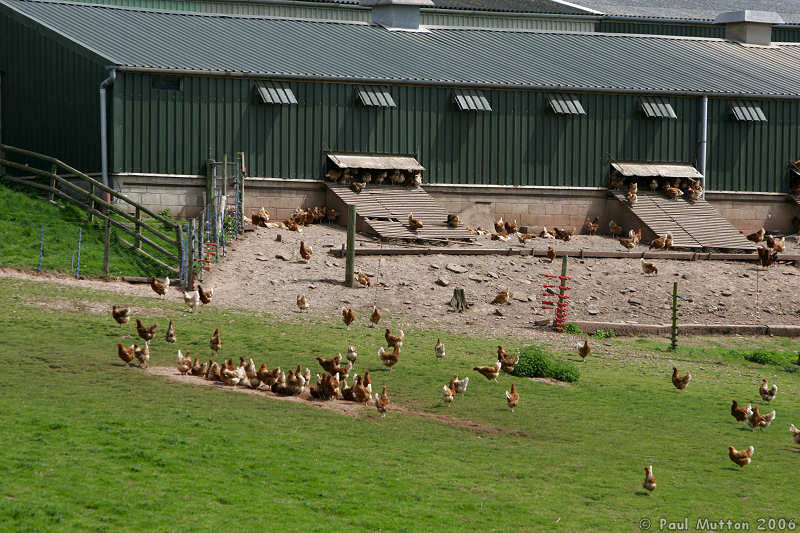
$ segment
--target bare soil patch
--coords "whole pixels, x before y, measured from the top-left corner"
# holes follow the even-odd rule
[[[356,417],[366,411],[375,412],[375,401],[370,401],[367,407],[357,403],[338,400],[318,401],[310,397],[307,391],[298,396],[281,396],[263,389],[252,389],[244,387],[233,387],[227,386],[220,382],[210,381],[190,375],[181,375],[174,367],[163,367],[155,366],[143,370],[151,374],[161,376],[173,381],[186,384],[204,386],[258,396],[266,397],[271,399],[304,404],[336,412],[347,416]],[[397,412],[430,419],[476,432],[493,434],[500,433],[512,434],[523,437],[528,437],[524,433],[495,426],[486,425],[471,421],[432,413],[428,413],[409,409],[392,403],[389,412]]]

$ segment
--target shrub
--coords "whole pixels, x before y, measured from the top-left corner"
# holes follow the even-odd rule
[[[603,329],[598,329],[590,336],[601,339],[610,338],[616,337],[616,333],[613,329],[601,330]]]
[[[765,350],[755,350],[755,351],[744,354],[744,359],[751,362],[764,365],[778,365],[779,363],[775,358],[773,353],[769,352]]]
[[[550,378],[570,383],[577,382],[579,378],[579,371],[576,366],[568,362],[555,359],[549,354],[540,348],[533,346],[529,346],[522,349],[520,355],[520,359],[512,375],[520,377],[533,377]]]
[[[566,333],[571,334],[580,335],[583,333],[582,332],[575,322],[569,322],[564,325],[563,332]]]

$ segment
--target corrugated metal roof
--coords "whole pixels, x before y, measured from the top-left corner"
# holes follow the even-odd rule
[[[731,113],[737,121],[762,122],[766,122],[767,119],[760,106],[755,103],[751,102],[734,101],[730,103]]]
[[[800,3],[796,0],[573,0],[571,3],[577,6],[592,9],[609,15],[642,18],[664,18],[701,21],[711,21],[720,13],[747,9],[778,12],[787,23],[800,23]]]
[[[556,114],[577,115],[586,115],[586,112],[578,98],[573,96],[563,95],[551,95],[548,99],[551,108]]]
[[[516,87],[550,89],[565,92],[583,90],[674,94],[701,93],[747,97],[800,97],[800,46],[784,45],[758,49],[716,39],[637,35],[474,29],[433,29],[429,32],[391,32],[377,26],[355,23],[163,12],[104,6],[18,0],[0,0],[0,4],[38,22],[106,59],[112,64],[136,68],[174,69],[277,79],[286,78],[341,80],[365,83],[402,83],[478,87]]]
[[[676,163],[647,163],[625,162],[612,162],[611,166],[621,174],[627,177],[658,177],[673,178],[677,177],[684,178],[703,178],[703,175],[696,169],[692,165]]]
[[[396,103],[391,95],[388,87],[375,87],[361,86],[356,88],[356,93],[359,100],[365,107],[396,108]]]
[[[381,170],[417,170],[424,171],[425,169],[413,156],[387,155],[351,154],[328,154],[328,158],[339,168],[359,168]]]
[[[481,91],[470,89],[455,89],[453,92],[453,98],[458,107],[462,111],[492,111],[491,105],[485,95]]]
[[[433,0],[434,9],[443,9],[504,12],[525,13],[575,14],[586,14],[588,10],[565,3],[549,0]],[[355,6],[360,5],[360,0],[302,0],[325,4],[343,4]]]
[[[645,115],[649,118],[665,118],[676,119],[677,116],[671,104],[665,99],[661,97],[645,97],[641,99],[640,105]]]
[[[285,83],[265,81],[257,81],[255,87],[257,92],[263,103],[270,104],[297,104],[298,102],[291,88]]]

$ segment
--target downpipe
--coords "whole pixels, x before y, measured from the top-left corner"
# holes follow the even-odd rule
[[[114,84],[116,77],[116,69],[112,68],[108,77],[101,82],[99,90],[100,102],[100,120],[101,160],[102,182],[106,187],[109,187],[108,156],[108,142],[107,119],[107,88]],[[110,203],[110,194],[106,192],[106,201]]]

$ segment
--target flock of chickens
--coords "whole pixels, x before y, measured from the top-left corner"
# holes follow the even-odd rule
[[[649,183],[649,189],[653,192],[660,191],[665,194],[668,198],[677,199],[685,194],[690,200],[695,201],[702,197],[703,189],[702,185],[699,181],[692,178],[685,178],[675,177],[673,178],[652,178]],[[638,198],[638,179],[628,180],[618,174],[614,174],[611,178],[608,188],[620,190],[627,186],[626,201],[630,206],[636,205]]]
[[[422,183],[422,172],[418,170],[405,170],[395,169],[390,171],[386,170],[355,169],[347,168],[343,169],[331,167],[324,176],[326,180],[343,185],[349,185],[355,193],[360,193],[370,184],[378,185],[385,184],[412,186],[420,186]]]

